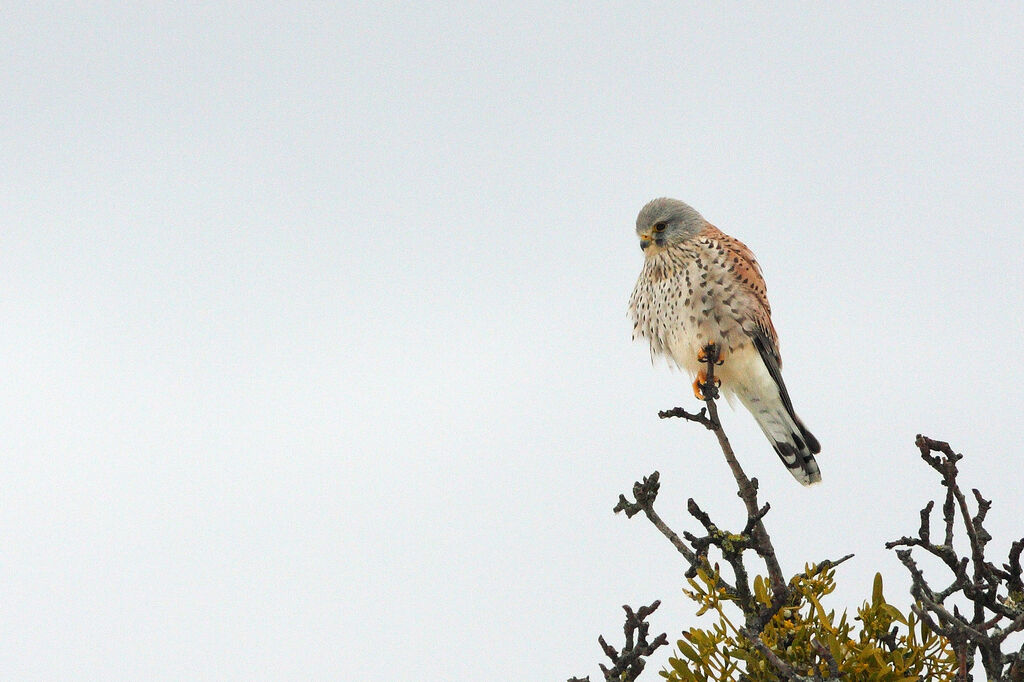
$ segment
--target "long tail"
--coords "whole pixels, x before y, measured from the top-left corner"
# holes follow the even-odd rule
[[[817,439],[810,433],[796,414],[781,374],[778,357],[764,336],[753,339],[769,376],[764,377],[762,399],[744,400],[746,405],[773,446],[776,452],[791,474],[804,486],[821,482],[821,474],[814,455],[820,452],[820,445]]]
[[[821,474],[814,455],[820,452],[820,445],[795,414],[785,403],[776,383],[766,373],[743,387],[736,394],[755,419],[789,472],[803,485],[807,486],[821,481]]]
[[[784,411],[777,411],[754,412],[755,418],[789,472],[803,485],[811,485],[821,481],[821,474],[814,455],[820,452],[820,446],[817,440],[806,428],[797,416]]]

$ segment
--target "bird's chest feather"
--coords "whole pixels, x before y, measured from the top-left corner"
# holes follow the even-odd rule
[[[746,301],[742,291],[729,269],[726,257],[713,246],[697,244],[693,247],[673,247],[647,259],[631,298],[630,309],[634,322],[634,338],[641,336],[649,339],[652,354],[661,354],[670,358],[677,365],[693,373],[699,368],[697,352],[710,341],[719,344],[728,354],[749,343],[747,335],[743,331]]]

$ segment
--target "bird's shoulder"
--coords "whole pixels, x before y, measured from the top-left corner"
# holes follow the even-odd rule
[[[760,300],[768,307],[766,284],[760,266],[751,250],[740,240],[726,234],[709,223],[698,235],[708,248],[720,254],[724,260],[723,264],[738,282],[755,293]]]
[[[761,269],[752,251],[742,241],[723,232],[709,223],[696,235],[710,247],[723,250],[727,256],[731,257],[737,265],[749,269],[761,278]]]
[[[740,240],[728,235],[709,223],[698,235],[698,238],[704,240],[709,248],[724,259],[724,266],[736,285],[750,294],[754,305],[751,315],[756,325],[772,343],[774,353],[778,355],[777,345],[779,341],[771,320],[771,308],[768,300],[766,284],[760,266],[751,250]]]

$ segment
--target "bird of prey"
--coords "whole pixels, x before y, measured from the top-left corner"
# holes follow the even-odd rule
[[[645,258],[643,267],[628,306],[634,323],[633,338],[647,337],[653,355],[664,355],[678,367],[695,376],[694,394],[703,401],[699,386],[707,379],[702,367],[705,346],[712,342],[720,349],[722,365],[714,374],[727,398],[736,397],[750,411],[790,473],[804,486],[819,482],[821,478],[814,454],[821,452],[819,443],[797,416],[782,377],[777,333],[772,324],[764,279],[752,252],[740,241],[721,232],[687,204],[672,198],[656,198],[642,208],[635,224]]]

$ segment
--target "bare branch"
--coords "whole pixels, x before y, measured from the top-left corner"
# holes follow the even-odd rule
[[[739,463],[721,424],[715,400],[719,394],[715,378],[715,368],[720,358],[720,349],[714,344],[709,344],[703,348],[703,361],[707,368],[705,373],[706,379],[699,387],[701,392],[706,399],[704,408],[699,415],[691,414],[679,407],[659,413],[661,417],[680,416],[699,423],[715,433],[721,449],[738,485],[738,495],[744,502],[748,516],[749,533],[754,541],[752,546],[765,562],[773,590],[777,592],[786,592],[788,588],[777,559],[774,548],[762,522],[763,517],[767,512],[761,510],[757,498],[757,480],[748,478]]]
[[[936,546],[929,541],[928,519],[935,502],[930,502],[921,512],[921,525],[918,538],[905,537],[886,543],[886,548],[906,547],[895,551],[912,576],[911,594],[919,601],[912,609],[935,632],[949,639],[957,657],[962,680],[966,678],[973,665],[975,654],[979,652],[988,678],[994,680],[1012,679],[1022,667],[1018,653],[1002,654],[1001,646],[1010,634],[1024,630],[1024,593],[1021,589],[1020,555],[1024,547],[1024,539],[1011,545],[1007,563],[1001,569],[985,559],[985,550],[992,537],[983,524],[992,504],[976,489],[972,489],[976,512],[971,514],[969,502],[958,481],[958,463],[964,456],[954,452],[948,443],[918,435],[915,442],[924,461],[940,474],[942,484],[946,489],[943,513],[945,528],[944,544]],[[946,588],[936,593],[910,554],[913,547],[919,547],[942,560],[953,574],[955,580]],[[952,543],[957,519],[969,539],[971,557],[960,557]],[[954,605],[951,612],[944,602],[955,595],[961,595],[972,604],[970,618]],[[1000,589],[1006,590],[1008,597],[1001,597]]]
[[[611,668],[601,663],[600,667],[606,681],[631,682],[639,677],[646,665],[646,658],[653,654],[655,650],[667,643],[667,636],[664,632],[651,641],[648,640],[650,626],[646,619],[661,605],[659,600],[648,606],[643,606],[635,611],[627,605],[622,606],[626,613],[624,627],[625,645],[620,652],[608,644],[601,635],[598,640],[602,650],[612,663]],[[567,682],[589,682],[589,676],[585,678],[572,678]]]
[[[715,426],[713,422],[707,417],[707,409],[703,407],[699,413],[691,413],[680,407],[676,407],[668,410],[659,411],[658,416],[662,419],[676,417],[683,418],[700,424],[710,430],[714,430]]]

